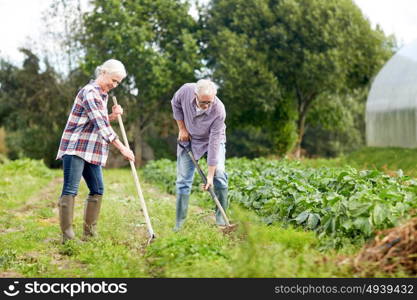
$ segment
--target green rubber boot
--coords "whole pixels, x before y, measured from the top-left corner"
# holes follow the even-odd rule
[[[101,206],[102,199],[102,195],[95,194],[97,195],[89,195],[85,202],[84,217],[84,227],[83,225],[84,233],[84,239],[87,239],[91,237],[96,236],[96,227],[99,214]]]
[[[187,215],[189,200],[190,195],[184,194],[177,194],[176,207],[176,224],[174,228],[174,231],[179,231],[185,220]]]
[[[60,226],[62,233],[62,243],[64,243],[69,240],[75,239],[75,235],[72,226],[73,222],[74,206],[75,195],[62,195],[60,198],[58,203],[59,211]]]
[[[225,212],[226,212],[227,209],[229,205],[228,199],[227,197],[228,191],[227,187],[226,189],[217,189],[215,188],[214,190],[217,197],[221,205]],[[220,226],[224,226],[227,224],[226,223],[220,211],[216,206],[215,216],[216,218],[216,224]]]

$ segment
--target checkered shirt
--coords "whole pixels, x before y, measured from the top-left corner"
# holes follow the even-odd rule
[[[107,109],[108,94],[101,94],[99,86],[93,80],[80,90],[76,97],[69,117],[62,136],[56,160],[61,159],[63,155],[75,155],[80,157],[92,164],[105,166],[109,151],[109,143],[118,138],[111,126],[110,126]]]

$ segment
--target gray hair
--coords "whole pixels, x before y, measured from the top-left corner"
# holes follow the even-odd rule
[[[96,68],[95,73],[96,78],[105,73],[121,75],[124,79],[126,77],[127,73],[123,63],[118,60],[114,59],[110,59],[106,61],[101,65]]]
[[[204,95],[215,96],[217,93],[217,88],[216,86],[211,80],[207,79],[201,79],[197,81],[195,88],[195,93],[200,96]]]

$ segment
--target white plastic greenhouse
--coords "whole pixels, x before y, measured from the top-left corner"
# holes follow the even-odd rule
[[[412,43],[402,48],[388,61],[375,78],[368,96],[366,108],[366,129],[367,145],[380,147],[387,146],[392,146],[408,148],[417,148],[417,40]]]

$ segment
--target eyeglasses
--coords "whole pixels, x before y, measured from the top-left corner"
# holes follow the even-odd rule
[[[196,94],[196,99],[199,104],[202,105],[210,105],[214,102],[212,101],[200,101],[197,95]]]

